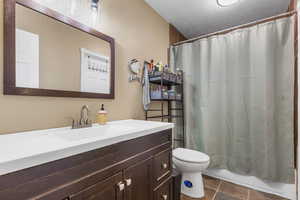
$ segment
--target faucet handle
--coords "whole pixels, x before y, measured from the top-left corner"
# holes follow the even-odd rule
[[[79,125],[84,125],[85,123],[84,119],[81,118],[79,121]]]
[[[86,118],[85,124],[87,125],[91,124],[91,120],[87,119]]]
[[[72,117],[69,117],[69,118],[72,122],[72,129],[73,129],[77,128],[79,123],[77,123],[79,122]]]
[[[75,119],[72,117],[67,117],[65,118],[69,121],[70,120],[72,124],[72,129],[75,125]]]

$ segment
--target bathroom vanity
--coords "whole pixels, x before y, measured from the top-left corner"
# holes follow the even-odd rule
[[[68,200],[166,200],[172,199],[172,189],[171,172],[172,163],[171,159],[172,133],[173,124],[167,123],[132,120],[110,122],[104,126],[95,125],[90,128],[71,130],[70,127],[64,128],[13,134],[0,136],[0,199],[11,200],[35,199]]]

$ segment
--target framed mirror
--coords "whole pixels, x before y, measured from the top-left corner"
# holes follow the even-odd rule
[[[115,63],[115,43],[113,38],[97,31],[78,22],[55,11],[45,7],[31,0],[5,0],[4,45],[4,95],[11,95],[45,96],[62,97],[95,98],[103,98],[114,99]]]

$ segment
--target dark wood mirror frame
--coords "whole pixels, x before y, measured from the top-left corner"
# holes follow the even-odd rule
[[[4,95],[14,95],[37,96],[63,97],[86,98],[97,98],[114,99],[115,95],[115,42],[113,38],[104,34],[59,13],[30,0],[5,0],[4,5]],[[111,61],[110,94],[89,93],[85,92],[70,91],[58,90],[44,89],[28,88],[16,87],[16,47],[15,49],[16,41],[15,37],[16,35],[16,25],[15,21],[16,9],[16,4],[18,4],[33,10],[56,20],[77,29],[99,38],[109,43],[111,50]]]

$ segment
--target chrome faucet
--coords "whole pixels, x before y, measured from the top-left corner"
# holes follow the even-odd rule
[[[79,121],[75,121],[74,118],[72,124],[72,129],[76,129],[90,127],[92,126],[92,123],[90,119],[89,121],[89,109],[87,105],[85,105],[81,108],[81,112]],[[83,113],[86,111],[86,114]]]

